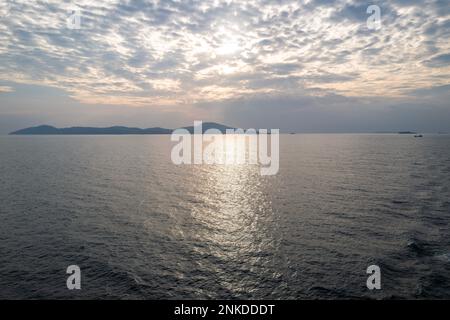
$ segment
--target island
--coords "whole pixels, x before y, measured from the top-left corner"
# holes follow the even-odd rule
[[[116,126],[102,128],[92,127],[78,127],[58,128],[48,125],[39,125],[41,126],[32,127],[19,130],[10,133],[10,135],[153,135],[173,134],[174,129],[170,129],[157,127],[143,129],[134,127]],[[202,123],[202,133],[210,129],[216,129],[225,134],[227,129],[235,129],[235,128],[213,122]],[[182,127],[192,133],[194,133],[194,126]]]

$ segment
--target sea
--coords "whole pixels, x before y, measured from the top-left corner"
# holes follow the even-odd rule
[[[0,136],[0,299],[345,299],[450,299],[450,135],[425,134],[423,138],[396,134],[297,134],[280,136],[279,170],[276,175],[263,176],[256,164],[226,165],[175,165],[171,160],[172,143],[169,135],[91,136]],[[69,290],[67,267],[77,265],[81,273],[81,290]],[[370,290],[367,285],[369,266],[379,266],[381,289]]]

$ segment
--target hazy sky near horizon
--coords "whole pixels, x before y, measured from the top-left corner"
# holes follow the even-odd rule
[[[310,132],[360,132],[392,130],[450,131],[450,0],[402,0],[380,1],[342,0],[314,0],[304,1],[270,0],[227,1],[215,0],[107,0],[102,1],[88,0],[0,0],[0,133],[44,123],[59,126],[85,125],[94,126],[123,125],[145,127],[159,126],[172,127],[192,124],[192,120],[215,121],[239,127],[278,128],[287,131]],[[370,5],[378,5],[381,11],[381,29],[371,30],[366,21],[371,15],[367,10]],[[67,26],[67,19],[78,12],[80,17],[79,29]]]

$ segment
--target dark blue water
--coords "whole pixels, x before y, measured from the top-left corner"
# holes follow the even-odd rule
[[[275,176],[260,176],[258,166],[174,166],[170,160],[171,143],[168,136],[0,136],[0,298],[94,298],[146,299],[203,298],[282,299],[327,298],[450,298],[450,135],[427,135],[419,140],[407,135],[284,135],[280,141],[280,173]],[[373,293],[366,288],[366,268],[372,264],[380,265],[382,275],[382,289]],[[75,264],[82,269],[82,291],[69,291],[66,287],[66,267]]]

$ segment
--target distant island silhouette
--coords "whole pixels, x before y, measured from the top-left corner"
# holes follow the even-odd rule
[[[31,127],[8,133],[11,135],[140,135],[163,134],[171,134],[175,129],[171,129],[156,127],[143,129],[134,127],[116,126],[102,128],[94,127],[80,127],[58,128],[48,125],[40,125],[42,126]],[[203,133],[209,129],[216,129],[225,134],[227,129],[235,129],[235,128],[212,122],[206,122],[201,124]],[[194,126],[182,127],[191,133],[194,133]]]

